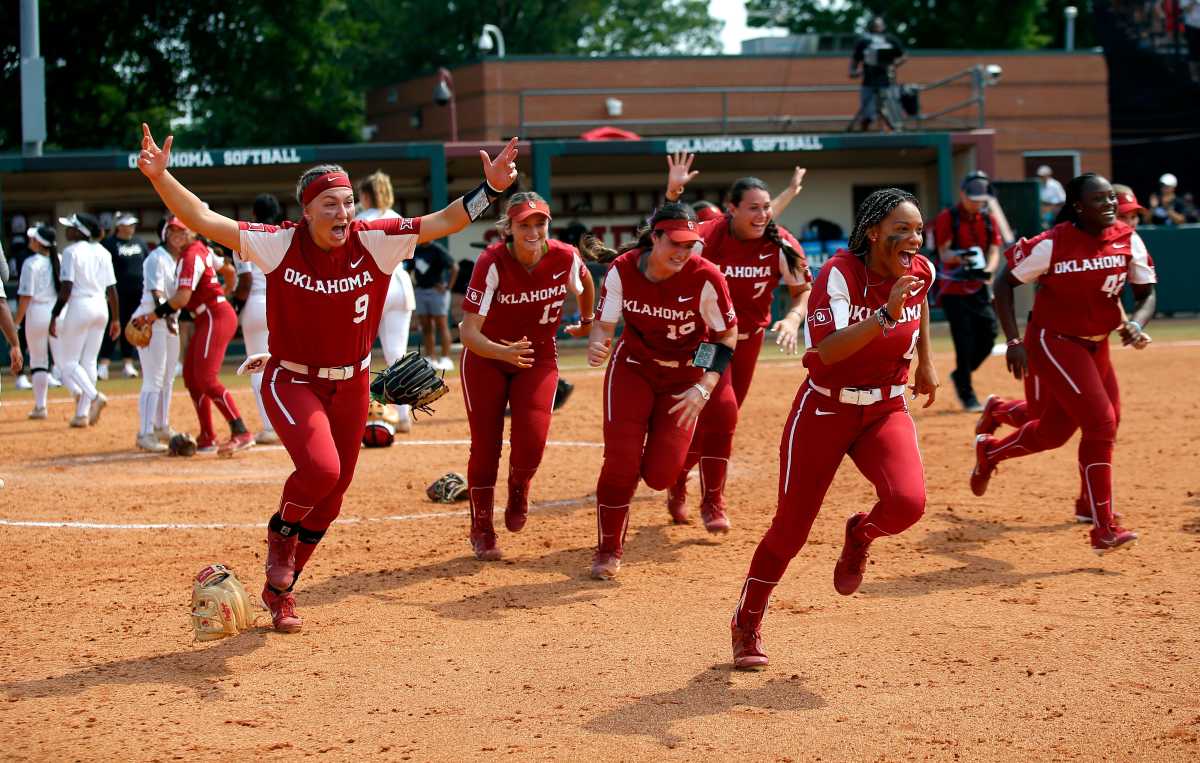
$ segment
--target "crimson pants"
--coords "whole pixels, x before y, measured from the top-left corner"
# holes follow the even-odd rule
[[[993,445],[987,452],[988,459],[997,462],[1057,448],[1066,443],[1078,428],[1081,432],[1078,459],[1084,494],[1096,527],[1102,529],[1112,525],[1112,456],[1119,411],[1119,388],[1111,363],[1107,339],[1096,342],[1065,336],[1040,327],[1030,333],[1027,349],[1031,364],[1036,366],[1044,402],[1038,418],[1029,420],[1016,431]]]
[[[195,330],[184,361],[183,378],[190,395],[198,417],[200,428],[199,443],[212,444],[216,438],[212,418],[211,406],[215,404],[227,422],[232,422],[241,417],[234,399],[219,380],[219,373],[223,363],[227,347],[237,328],[237,315],[228,302],[212,302],[205,311],[195,316]]]
[[[815,391],[807,381],[798,391],[781,438],[778,506],[773,522],[754,553],[736,616],[740,624],[754,626],[762,619],[770,594],[792,559],[804,545],[830,485],[844,456],[849,455],[861,473],[874,485],[878,500],[856,529],[862,541],[900,533],[917,522],[923,514],[926,498],[924,471],[916,437],[916,428],[902,395],[868,406],[846,405]]]
[[[629,506],[640,478],[652,489],[663,490],[673,483],[681,468],[695,427],[681,428],[677,422],[677,413],[667,413],[678,401],[675,395],[682,393],[698,381],[702,374],[700,369],[689,366],[673,368],[650,365],[630,357],[622,341],[613,353],[607,369],[604,387],[604,459],[597,486],[598,551],[621,555],[628,521]],[[718,398],[719,384],[707,404],[731,405],[733,400]],[[732,387],[724,385],[724,397],[732,398]]]
[[[368,409],[369,374],[363,371],[344,381],[333,381],[294,373],[279,366],[274,357],[264,369],[263,404],[270,421],[292,459],[295,469],[285,482],[278,512],[285,523],[298,525],[310,535],[323,533],[339,514],[344,493],[351,483],[358,458]]]
[[[693,467],[700,464],[700,478],[703,504],[723,505],[723,494],[732,444],[740,409],[750,388],[765,335],[764,328],[759,328],[744,338],[739,337],[730,366],[722,376],[718,385],[731,387],[732,395],[717,389],[700,416],[686,459],[675,484],[676,490],[685,490],[688,475]]]
[[[558,376],[554,344],[535,347],[536,364],[524,370],[505,362],[488,359],[464,349],[460,366],[461,380],[471,434],[471,442],[467,478],[471,498],[473,515],[490,515],[501,453],[506,405],[511,409],[509,476],[509,490],[527,488],[543,457],[552,416],[551,412]]]

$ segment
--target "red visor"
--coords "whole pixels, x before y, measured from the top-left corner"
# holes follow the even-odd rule
[[[1118,205],[1118,214],[1123,215],[1136,211],[1145,211],[1144,207],[1140,205],[1135,195],[1131,192],[1121,193],[1117,195]]]
[[[681,244],[693,243],[702,240],[695,221],[684,219],[665,219],[654,224],[654,231],[664,231],[673,242]]]
[[[541,200],[530,200],[520,203],[511,205],[507,211],[507,215],[512,222],[519,222],[534,214],[544,215],[548,220],[552,219],[551,213],[547,203]]]
[[[190,229],[177,217],[172,215],[166,220],[165,227],[173,227],[186,232],[190,232]]]
[[[333,188],[352,188],[348,175],[342,172],[330,172],[309,183],[305,188],[302,195],[302,206],[308,204],[322,193]]]

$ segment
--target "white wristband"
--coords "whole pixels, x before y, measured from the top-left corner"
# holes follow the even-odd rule
[[[701,395],[705,401],[709,400],[711,392],[706,389],[702,384],[696,382],[693,386]]]

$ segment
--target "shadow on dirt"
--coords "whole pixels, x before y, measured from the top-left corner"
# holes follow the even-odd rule
[[[630,703],[595,718],[584,725],[587,730],[607,734],[650,737],[671,748],[686,740],[672,730],[674,724],[694,718],[725,715],[740,708],[786,711],[819,709],[826,704],[823,698],[805,688],[801,679],[779,675],[735,673],[728,663],[714,666],[696,675],[682,688],[639,697]]]
[[[1013,587],[1027,582],[1071,575],[1115,575],[1121,573],[1094,566],[1035,572],[1018,571],[1013,563],[977,553],[990,544],[1013,540],[1013,536],[1061,533],[1078,525],[1064,524],[1029,526],[1013,526],[997,521],[951,516],[952,527],[930,533],[918,544],[918,551],[951,559],[961,564],[957,567],[907,575],[888,580],[871,581],[871,567],[861,592],[867,596],[898,597],[924,596],[934,592],[982,587]],[[1085,540],[1081,538],[1079,559],[1090,553],[1084,546]]]
[[[250,654],[266,644],[271,629],[268,624],[211,644],[197,644],[188,649],[166,654],[117,660],[85,668],[62,675],[37,680],[0,682],[0,691],[6,693],[10,701],[31,698],[81,694],[93,688],[120,685],[140,686],[160,684],[194,690],[206,700],[221,700],[225,695],[218,679],[237,673],[228,664],[229,659]],[[175,694],[169,691],[163,691],[161,697],[164,703],[171,701]]]

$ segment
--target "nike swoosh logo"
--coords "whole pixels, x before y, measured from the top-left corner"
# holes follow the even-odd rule
[[[769,253],[765,254],[759,255],[759,259],[762,260],[768,259],[773,257],[776,255]]]
[[[695,297],[684,297],[680,296],[682,297],[678,297],[678,301],[681,303],[688,301],[689,301]]]
[[[1115,249],[1121,248],[1125,248],[1126,244],[1119,243],[1115,243],[1111,246]]]
[[[836,412],[830,412],[824,411],[820,409],[815,409],[815,413],[817,416],[821,416],[836,415]]]
[[[557,279],[561,277],[567,273],[569,271],[562,271],[562,272],[555,274],[554,273],[553,279]]]
[[[360,257],[359,259],[355,261],[350,263],[350,267],[352,268],[356,268],[360,265],[364,258],[365,257]]]

